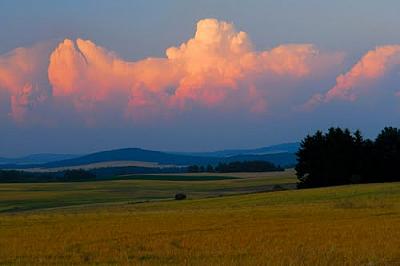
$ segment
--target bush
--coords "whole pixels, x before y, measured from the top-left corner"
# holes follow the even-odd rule
[[[282,186],[278,184],[277,184],[273,186],[272,189],[274,191],[283,191],[287,189]]]
[[[96,175],[88,171],[86,171],[82,169],[78,169],[76,170],[68,170],[64,171],[64,174],[63,181],[89,181],[96,180]]]
[[[183,193],[177,193],[175,196],[175,200],[185,200],[186,199],[186,195]]]
[[[235,161],[233,162],[225,163],[221,162],[214,168],[211,164],[206,167],[202,166],[192,165],[187,168],[187,172],[191,173],[206,172],[228,173],[231,172],[266,172],[281,171],[285,170],[279,166],[275,166],[274,164],[267,161]]]
[[[190,165],[192,166],[188,166],[187,171],[187,172],[192,173],[198,173],[200,170],[199,166],[195,165]]]

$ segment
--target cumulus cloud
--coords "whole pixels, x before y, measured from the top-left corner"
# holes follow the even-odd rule
[[[393,70],[400,65],[400,45],[388,45],[377,47],[376,49],[369,51],[352,67],[350,71],[337,77],[336,81],[336,85],[324,94],[316,94],[310,99],[306,105],[307,107],[311,108],[321,103],[336,100],[354,101],[362,95],[367,93],[372,87],[376,87],[377,83],[389,75],[390,75]]]
[[[301,88],[300,84],[304,80],[330,71],[332,67],[340,65],[343,60],[343,54],[322,52],[310,44],[284,44],[269,50],[256,51],[247,33],[236,30],[234,24],[214,19],[203,19],[197,23],[194,36],[178,46],[166,49],[165,57],[151,58],[135,61],[126,61],[113,52],[102,47],[89,40],[74,40],[66,39],[55,46],[41,44],[30,48],[18,48],[6,54],[0,55],[0,92],[8,94],[11,114],[15,120],[22,121],[31,113],[37,111],[38,106],[44,106],[47,114],[56,113],[54,108],[74,108],[74,114],[78,113],[91,119],[107,109],[126,117],[137,119],[168,115],[194,108],[203,108],[221,110],[235,108],[239,110],[258,113],[266,112],[270,106],[279,102],[277,95],[281,94],[290,87],[294,94]]]
[[[229,104],[244,106],[249,110],[255,112],[264,112],[268,104],[268,88],[258,86],[257,80],[272,78],[285,82],[289,79],[298,80],[340,63],[342,56],[319,52],[312,44],[282,45],[273,49],[259,52],[255,51],[247,33],[235,30],[234,24],[214,19],[203,19],[198,22],[194,37],[177,47],[171,47],[166,50],[166,58],[149,58],[133,62],[125,61],[115,54],[87,40],[79,39],[75,42],[67,39],[58,45],[51,55],[48,75],[55,97],[70,97],[77,109],[93,109],[99,103],[109,101],[109,98],[116,94],[126,95],[125,110],[128,116],[139,117],[151,113],[162,113],[166,110],[190,108],[194,106],[201,106],[207,108]]]
[[[6,90],[9,96],[11,107],[10,114],[15,120],[22,121],[31,110],[36,106],[46,100],[50,93],[46,77],[46,72],[49,53],[49,44],[44,44],[42,43],[29,48],[17,48],[10,52],[2,55],[0,55],[0,90]]]
[[[128,63],[121,60],[114,54],[96,45],[92,42],[79,39],[76,42],[66,39],[51,53],[48,74],[49,81],[52,87],[54,97],[66,97],[72,101],[77,109],[82,110],[92,109],[96,103],[108,100],[115,93],[131,86],[132,74]]]

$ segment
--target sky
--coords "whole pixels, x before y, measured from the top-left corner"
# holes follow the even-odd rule
[[[71,153],[82,154],[102,150],[127,147],[138,147],[157,150],[190,151],[208,151],[221,149],[258,147],[301,140],[306,134],[336,126],[360,129],[366,137],[374,138],[383,126],[398,126],[400,119],[400,35],[398,30],[400,1],[381,1],[362,0],[346,1],[289,0],[271,1],[252,0],[246,1],[121,0],[117,1],[89,0],[52,1],[48,0],[1,0],[0,8],[0,156],[12,157],[35,153]]]

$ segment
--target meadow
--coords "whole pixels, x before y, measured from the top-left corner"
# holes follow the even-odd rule
[[[95,198],[89,192],[88,201],[95,204],[60,205],[56,207],[34,208],[28,211],[5,211],[0,214],[0,264],[33,265],[97,264],[102,265],[118,264],[127,265],[175,265],[179,264],[202,265],[400,265],[400,183],[354,185],[315,189],[293,190],[213,197],[205,192],[185,201],[164,200],[145,202],[129,201],[123,196],[102,203],[95,200],[103,194],[106,199],[113,193],[98,189],[98,194]],[[247,178],[227,180],[205,181],[203,189],[208,187],[207,182],[233,182],[225,184],[240,187],[246,187],[235,182],[249,179],[257,184],[259,177]],[[44,191],[50,202],[57,199],[53,194],[62,193],[61,186],[59,191]],[[19,189],[15,197],[21,197],[25,194]],[[70,184],[74,186],[89,186],[89,184]],[[167,182],[147,180],[146,182]],[[26,198],[33,197],[30,193]],[[27,184],[12,184],[16,186]]]
[[[235,173],[223,174],[215,173],[185,174],[129,175],[116,177],[117,180],[107,181],[74,182],[64,183],[6,183],[0,184],[0,212],[13,212],[47,208],[63,207],[74,205],[120,202],[136,203],[137,202],[173,199],[176,193],[185,193],[191,199],[267,191],[272,190],[277,184],[285,188],[291,189],[295,187],[296,180],[293,169],[284,172],[256,173]]]

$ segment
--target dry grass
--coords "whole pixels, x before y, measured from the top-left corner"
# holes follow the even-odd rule
[[[30,264],[42,265],[47,264],[96,264],[105,265],[112,264],[133,265],[185,264],[196,265],[400,265],[400,183],[392,183],[280,192],[183,201],[178,203],[174,201],[153,203],[104,205],[0,215],[0,263],[25,265]]]

